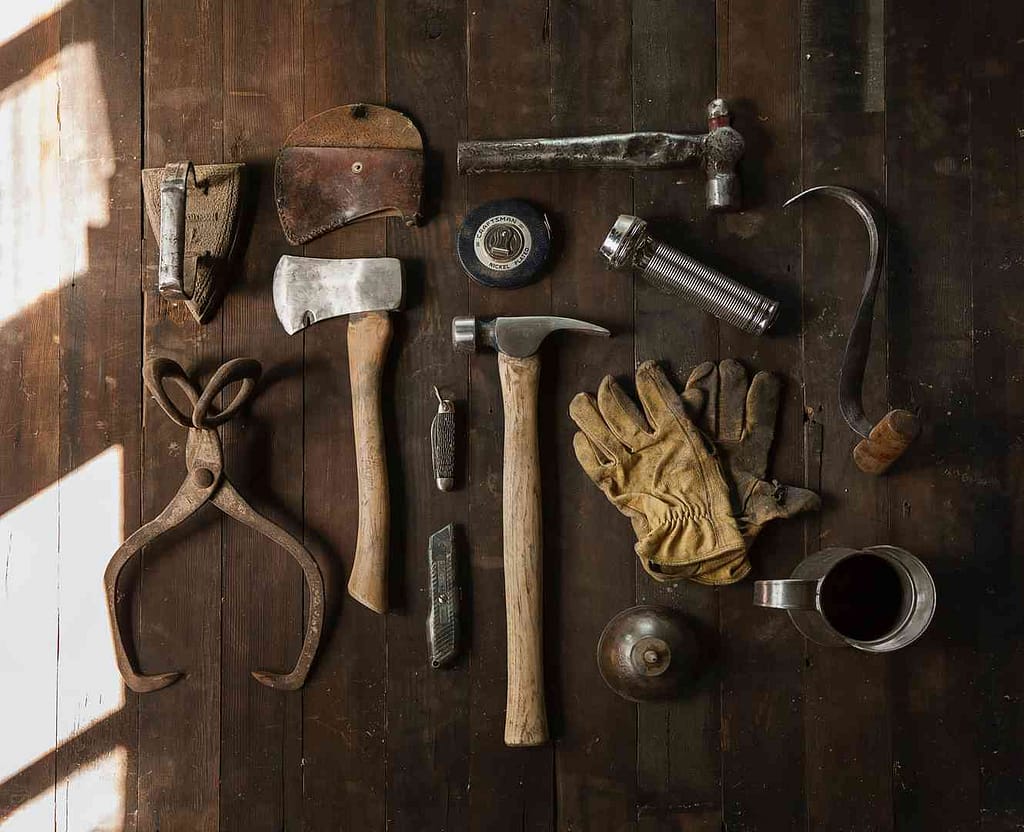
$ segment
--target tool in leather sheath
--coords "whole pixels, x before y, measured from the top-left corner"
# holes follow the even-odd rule
[[[358,530],[355,557],[348,585],[348,594],[370,609],[381,614],[387,610],[387,574],[390,520],[389,492],[381,402],[381,377],[393,330],[389,312],[400,308],[403,296],[403,272],[400,260],[393,258],[324,259],[283,255],[276,266],[273,281],[273,297],[277,315],[287,334],[294,334],[315,323],[341,316],[349,316],[347,339],[358,489]]]
[[[423,185],[423,144],[419,131],[407,116],[389,108],[366,104],[352,104],[327,110],[305,121],[288,136],[277,158],[275,168],[275,199],[280,220],[288,243],[300,245],[345,225],[369,219],[392,216],[399,217],[409,226],[420,222]]]
[[[158,287],[160,295],[170,302],[182,302],[199,324],[206,323],[213,315],[225,289],[227,270],[238,235],[243,164],[194,165],[191,161],[171,163],[162,168],[146,169],[141,173],[148,221],[159,242]]]
[[[875,301],[884,266],[880,250],[880,232],[875,214],[864,198],[851,189],[835,186],[818,186],[803,191],[786,202],[784,208],[809,195],[821,195],[835,197],[855,210],[867,229],[869,248],[867,269],[855,320],[848,339],[839,378],[839,400],[840,410],[846,422],[862,439],[853,449],[853,459],[860,470],[869,474],[882,474],[904,453],[920,432],[920,422],[917,414],[901,409],[892,409],[879,421],[873,424],[864,413],[862,394],[865,371],[869,354]]]
[[[459,589],[457,579],[457,565],[455,561],[454,526],[450,523],[430,536],[428,547],[428,557],[430,581],[430,610],[427,623],[428,644],[432,668],[439,668],[453,661],[458,651],[459,609]]]
[[[480,346],[497,350],[504,411],[503,510],[503,557],[506,609],[508,681],[504,741],[509,746],[533,746],[549,739],[543,687],[542,612],[542,518],[537,401],[540,365],[539,347],[547,336],[560,330],[609,337],[608,329],[580,320],[553,316],[521,316],[479,320],[473,317],[455,317],[452,322],[452,340],[456,351],[475,352]]]
[[[253,677],[262,684],[281,690],[295,690],[303,685],[318,647],[324,615],[324,590],[322,576],[313,557],[297,538],[256,511],[236,490],[225,473],[222,447],[217,430],[218,426],[233,418],[252,396],[261,371],[260,364],[252,359],[233,359],[219,368],[201,392],[180,366],[170,358],[157,358],[148,360],[143,369],[144,383],[161,408],[174,423],[188,429],[185,455],[187,475],[177,493],[158,516],[135,531],[113,555],[105,571],[104,583],[118,669],[126,685],[139,694],[167,687],[183,675],[180,671],[147,675],[136,671],[127,653],[118,614],[117,581],[127,561],[162,535],[180,525],[208,503],[281,546],[301,567],[308,590],[309,604],[306,632],[294,669],[287,673],[276,673],[264,670],[252,671]],[[167,382],[172,382],[184,393],[192,407],[190,412],[180,409],[170,398],[166,389]],[[230,385],[240,381],[241,387],[227,406],[218,411],[213,404],[214,398]]]
[[[438,400],[438,409],[432,422],[430,433],[432,462],[436,485],[440,491],[449,491],[454,488],[455,480],[455,410],[453,401],[442,396],[438,388],[434,385],[433,390]]]

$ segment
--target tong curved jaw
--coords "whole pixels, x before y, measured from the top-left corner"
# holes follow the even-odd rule
[[[135,531],[114,553],[105,571],[104,582],[118,669],[126,685],[137,693],[151,692],[171,685],[183,675],[179,670],[147,675],[136,671],[128,655],[118,612],[117,581],[125,565],[149,543],[184,522],[209,501],[223,512],[284,548],[302,569],[309,595],[308,623],[302,647],[293,670],[284,674],[259,669],[250,673],[260,683],[279,690],[296,690],[304,684],[319,645],[324,615],[324,590],[322,576],[314,558],[298,539],[253,509],[224,475],[222,445],[215,427],[190,426],[186,447],[187,476],[176,494],[158,516]],[[163,378],[175,379],[192,404],[201,403],[192,421],[207,425],[220,424],[236,412],[242,403],[243,393],[238,393],[231,405],[217,413],[208,412],[213,396],[211,388],[221,389],[232,381],[243,381],[244,398],[250,396],[260,369],[257,363],[228,362],[216,374],[201,396],[177,364],[167,359],[156,359],[148,363],[144,377],[152,393],[159,388],[158,403],[177,424],[186,423],[185,415],[171,404],[162,389]]]

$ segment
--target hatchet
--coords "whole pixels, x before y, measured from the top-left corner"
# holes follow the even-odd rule
[[[293,334],[319,321],[350,315],[347,336],[358,488],[358,530],[355,557],[348,585],[349,595],[370,609],[381,614],[387,610],[387,556],[389,540],[389,493],[380,396],[382,369],[392,334],[392,325],[388,312],[401,306],[403,291],[402,263],[396,258],[322,259],[283,255],[276,266],[272,287],[276,314],[287,333]]]

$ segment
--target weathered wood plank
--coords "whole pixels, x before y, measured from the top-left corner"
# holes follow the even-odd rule
[[[803,206],[802,222],[805,401],[809,431],[808,464],[810,480],[826,501],[826,510],[810,524],[807,554],[829,545],[867,546],[887,541],[886,479],[862,474],[853,463],[850,451],[856,439],[839,413],[837,383],[847,337],[855,315],[867,261],[867,240],[862,221],[846,206],[826,198],[810,198]],[[801,7],[801,81],[803,165],[801,188],[830,183],[850,187],[879,204],[884,190],[884,121],[881,98],[883,63],[882,3],[866,0],[839,8],[816,0],[803,0]],[[804,676],[805,761],[810,828],[882,830],[892,828],[891,726],[888,716],[888,658],[807,643]],[[880,294],[875,325],[875,348],[870,361],[863,401],[871,419],[885,414],[885,310]]]
[[[551,337],[543,352],[540,411],[544,494],[546,651],[550,680],[549,716],[557,743],[555,761],[559,829],[620,830],[635,828],[636,748],[635,708],[603,686],[593,657],[602,628],[615,613],[632,604],[635,586],[630,527],[581,470],[572,452],[572,437],[577,429],[567,415],[569,400],[582,389],[595,393],[604,374],[629,375],[633,357],[633,292],[628,276],[606,269],[596,250],[618,211],[629,211],[631,200],[630,176],[620,172],[575,172],[554,175],[551,185],[552,223],[559,240],[550,279],[553,313],[601,324],[613,332],[610,340],[571,334]],[[587,135],[629,130],[631,122],[630,21],[616,2],[552,4],[548,25],[551,56],[552,133],[562,135]],[[610,74],[608,65],[622,68]]]
[[[537,748],[506,748],[503,744],[506,689],[506,647],[501,508],[503,413],[495,355],[484,352],[469,358],[469,515],[474,523],[468,531],[473,585],[470,780],[470,828],[476,830],[548,830],[555,821],[554,754],[550,745]],[[497,4],[471,0],[467,3],[468,93],[468,138],[510,138],[519,135],[544,135],[550,131],[549,8],[543,0],[514,4]],[[505,314],[548,314],[551,309],[550,276],[529,287],[511,292],[470,285],[469,303],[472,314],[483,317]],[[485,201],[514,195],[531,201],[543,210],[551,207],[552,179],[545,175],[492,175],[467,178],[465,185],[469,209]]]
[[[272,183],[275,153],[293,124],[302,118],[302,101],[292,93],[301,84],[303,64],[300,0],[267,4],[254,0],[232,0],[224,5],[223,131],[228,161],[245,161],[249,192],[245,232],[251,232],[243,262],[222,307],[224,358],[255,357],[263,363],[265,376],[252,406],[222,429],[228,474],[257,510],[297,534],[301,533],[302,491],[302,339],[287,337],[276,318],[271,296],[271,275],[284,242],[274,203]],[[223,535],[222,708],[227,716],[221,726],[220,828],[273,831],[283,828],[301,790],[301,693],[271,690],[249,675],[254,668],[291,669],[301,645],[303,632],[303,581],[300,569],[282,548],[233,520],[224,522]]]
[[[702,646],[702,664],[696,687],[675,701],[637,707],[638,816],[640,829],[651,832],[678,828],[719,829],[721,824],[720,697],[717,661],[719,618],[718,591],[688,582],[664,584],[655,581],[637,564],[637,602],[670,606],[682,612],[694,626]],[[700,131],[706,129],[705,106],[716,94],[715,7],[705,2],[677,2],[667,15],[664,2],[638,0],[633,7],[633,43],[634,129]],[[659,292],[641,280],[635,280],[635,362],[657,359],[681,390],[692,367],[718,355],[718,325],[716,319]],[[700,259],[714,243],[716,220],[704,210],[704,172],[696,168],[683,171],[651,172],[633,178],[634,214],[651,222],[651,233]]]
[[[103,569],[116,548],[141,521],[141,398],[139,346],[142,338],[140,165],[141,159],[141,6],[135,1],[77,0],[60,11],[62,54],[60,70],[61,194],[66,207],[62,273],[67,275],[60,292],[61,437],[59,634],[57,739],[58,829],[105,828],[136,829],[138,699],[123,686],[115,664],[102,585]]]
[[[970,84],[971,112],[971,275],[974,286],[973,371],[977,440],[974,469],[969,485],[975,490],[974,561],[982,576],[976,601],[980,608],[978,639],[980,719],[981,829],[994,832],[1024,827],[1024,750],[1019,682],[1024,671],[1020,647],[1024,613],[1019,602],[1024,584],[1021,562],[1021,428],[1024,405],[1020,380],[1024,374],[1022,332],[1016,313],[1022,306],[1020,239],[1024,206],[1019,145],[1024,118],[1019,93],[1021,79],[1019,34],[1024,28],[1024,6],[993,1],[975,7]]]
[[[804,483],[802,385],[800,344],[799,233],[796,219],[780,210],[783,200],[793,193],[800,175],[799,5],[796,1],[771,6],[748,0],[722,0],[718,3],[719,91],[735,108],[734,124],[746,138],[746,153],[743,166],[744,212],[721,219],[719,245],[709,261],[740,281],[778,300],[783,305],[780,318],[769,337],[755,338],[723,325],[720,331],[721,357],[738,357],[754,370],[772,370],[782,377],[784,385],[770,473],[782,483]],[[753,608],[749,581],[721,590],[721,634],[723,786],[726,826],[731,829],[796,829],[806,827],[805,808],[801,675],[803,642],[784,614]],[[761,534],[751,552],[755,577],[787,577],[803,552],[801,520],[772,523]]]
[[[55,744],[58,706],[57,691],[59,540],[59,351],[60,307],[58,290],[63,262],[61,238],[53,224],[60,221],[60,210],[47,209],[43,193],[59,193],[58,55],[61,37],[59,15],[48,15],[0,47],[0,141],[8,151],[0,168],[0,289],[4,319],[0,320],[0,419],[4,429],[0,451],[0,534],[4,540],[0,589],[0,625],[9,636],[0,643],[0,655],[6,678],[19,680],[5,692],[5,704],[0,721],[0,820],[16,832],[52,827],[55,815],[57,762],[51,752]],[[33,206],[33,212],[19,210],[25,203]]]
[[[188,674],[166,690],[139,697],[139,830],[187,828],[201,832],[219,829],[221,714],[221,674],[222,520],[215,508],[209,509],[144,552],[140,584],[126,589],[140,593],[139,664],[144,672],[180,669]],[[198,163],[223,160],[223,18],[221,2],[158,2],[147,3],[144,10],[144,164],[150,168],[189,158]],[[144,358],[164,354],[179,362],[189,373],[208,373],[222,361],[223,313],[201,328],[183,307],[163,301],[156,292],[157,241],[147,222],[142,225],[145,242],[144,301]],[[142,520],[149,520],[166,505],[184,479],[186,432],[169,421],[147,394],[144,398]]]
[[[970,103],[968,65],[972,31],[966,7],[939,8],[912,1],[887,4],[886,83],[886,184],[889,221],[889,400],[922,410],[923,434],[889,479],[891,540],[921,557],[937,578],[938,608],[929,634],[903,652],[891,667],[895,823],[897,829],[974,828],[978,824],[980,795],[976,643],[982,574],[974,556],[974,449],[979,438],[975,410],[973,344],[975,327],[971,273]]]
[[[455,148],[466,126],[466,6],[464,0],[392,0],[387,5],[388,103],[411,116],[422,129],[428,157],[425,225],[411,230],[391,220],[387,252],[404,260],[408,303],[397,316],[388,401],[393,497],[392,595],[396,612],[388,618],[387,784],[389,828],[396,830],[466,829],[469,819],[470,657],[463,642],[463,655],[452,668],[431,669],[424,627],[429,609],[429,572],[426,552],[429,535],[451,522],[456,523],[464,625],[472,611],[472,587],[465,585],[469,553],[463,548],[469,495],[461,471],[456,492],[440,493],[434,485],[429,441],[430,425],[438,406],[432,388],[433,384],[458,403],[459,430],[464,430],[468,376],[465,361],[451,350],[450,319],[468,311],[469,286],[452,253],[457,219],[465,210],[465,193],[456,171]]]
[[[385,827],[385,759],[386,619],[349,598],[345,590],[355,546],[357,525],[355,459],[345,320],[335,320],[320,323],[297,335],[304,343],[304,515],[306,543],[320,558],[327,596],[327,614],[320,654],[303,694],[304,799],[298,812],[306,829],[334,828],[377,829]],[[303,9],[303,119],[332,107],[359,102],[386,103],[384,4],[346,3],[310,0]],[[385,223],[373,221],[344,228],[306,246],[304,254],[317,257],[381,256],[385,250]]]

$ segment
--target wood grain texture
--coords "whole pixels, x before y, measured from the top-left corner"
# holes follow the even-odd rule
[[[382,829],[386,823],[386,716],[387,664],[386,619],[353,601],[344,590],[352,565],[358,529],[356,464],[345,321],[338,320],[307,328],[303,333],[303,511],[305,542],[320,558],[327,596],[327,618],[319,657],[302,696],[303,791],[300,804],[291,814],[304,829]],[[303,118],[352,102],[387,103],[385,4],[307,0],[302,7],[303,72],[301,93]],[[336,258],[381,256],[386,250],[387,224],[367,221],[340,230],[307,244],[302,253],[315,257]],[[299,124],[283,125],[288,132]]]
[[[138,829],[147,832],[174,827],[206,832],[219,829],[222,722],[222,657],[221,648],[223,519],[215,509],[208,508],[187,525],[161,538],[157,546],[143,551],[137,608],[139,616],[138,664],[144,672],[178,668],[188,674],[164,692],[139,698],[139,734]],[[223,160],[223,7],[221,2],[166,2],[162,0],[144,6],[143,167],[156,167],[189,158],[200,163]],[[209,324],[199,327],[186,309],[163,300],[156,291],[157,245],[149,229],[140,223],[144,244],[144,268],[137,285],[143,296],[143,356],[168,355],[193,374],[208,374],[226,358],[223,351],[224,316],[219,314]],[[143,401],[142,521],[150,519],[168,503],[183,479],[185,431],[171,423],[148,396]]]
[[[354,561],[348,584],[349,595],[370,609],[381,614],[387,610],[387,577],[389,553],[390,506],[387,467],[387,448],[381,406],[381,386],[387,352],[393,336],[393,328],[389,314],[385,312],[367,312],[352,316],[348,325],[348,345],[349,373],[352,392],[353,433],[356,454],[356,473],[358,480],[358,502],[359,522]]]
[[[643,832],[680,829],[719,830],[722,824],[721,695],[718,661],[720,591],[688,582],[666,584],[652,580],[637,561],[634,566],[637,602],[667,605],[681,612],[700,634],[701,669],[694,689],[676,701],[637,705],[637,828]],[[697,0],[676,3],[668,16],[661,0],[634,2],[632,54],[634,130],[676,129],[686,131],[700,127],[707,103],[716,96],[716,11],[714,5]],[[635,330],[634,367],[645,360],[657,360],[681,390],[692,368],[706,360],[718,360],[718,320],[659,292],[643,280],[634,280]],[[697,169],[648,174],[633,180],[634,214],[650,221],[652,234],[702,261],[713,256],[717,222],[705,209],[703,175]],[[633,556],[623,545],[621,557]]]
[[[503,563],[505,586],[508,679],[504,739],[509,746],[534,746],[548,741],[548,728],[544,692],[543,641],[543,527],[537,406],[541,359],[536,355],[518,359],[499,352],[498,363],[504,408],[504,433],[502,495],[503,519]]]
[[[3,668],[18,675],[0,719],[0,824],[3,828],[463,830],[1014,830],[1023,823],[1020,679],[1021,363],[1020,3],[890,1],[612,0],[286,0],[53,0],[35,18],[13,3],[0,24],[0,225],[0,410],[6,442],[0,448],[0,620],[9,632]],[[630,528],[581,473],[571,453],[567,400],[611,372],[627,385],[639,359],[658,359],[679,383],[699,360],[731,356],[786,376],[772,474],[822,491],[823,513],[769,527],[752,552],[756,577],[784,578],[800,557],[825,545],[898,543],[922,557],[937,577],[940,609],[926,637],[898,655],[878,657],[806,644],[783,616],[750,607],[750,582],[722,589],[654,584],[635,566]],[[105,686],[104,636],[87,625],[101,537],[127,534],[164,506],[183,478],[183,434],[143,397],[138,366],[163,353],[204,377],[225,358],[253,354],[268,371],[260,396],[224,430],[228,472],[259,509],[304,537],[326,576],[327,616],[320,653],[302,693],[272,692],[248,678],[251,667],[289,665],[303,633],[303,579],[283,552],[211,510],[150,550],[122,583],[141,668],[186,670],[176,686],[142,697]],[[543,537],[541,663],[551,743],[527,749],[502,744],[508,679],[502,553],[502,391],[494,355],[458,356],[449,347],[452,316],[566,314],[609,326],[613,339],[557,337],[544,346],[537,404]],[[325,257],[400,256],[410,292],[384,365],[382,412],[393,501],[387,617],[354,603],[343,591],[358,539],[357,451],[343,322],[319,324],[289,339],[270,309],[269,274],[282,252]],[[427,143],[426,224],[408,230],[389,220],[344,228],[299,249],[285,245],[271,195],[273,156],[287,132],[323,109],[361,101],[392,106],[412,116]],[[746,210],[728,218],[705,213],[701,171],[458,176],[454,148],[460,139],[701,128],[704,104],[718,93],[730,99],[749,150],[742,166]],[[205,328],[155,294],[155,242],[143,218],[138,169],[181,159],[244,162],[252,176],[246,249],[220,312]],[[865,404],[876,419],[895,406],[922,413],[923,433],[882,479],[858,472],[834,395],[838,368],[863,269],[864,231],[844,206],[823,201],[780,209],[802,185],[846,184],[868,195],[888,216],[886,284],[879,298]],[[602,265],[594,250],[618,212],[645,217],[658,237],[782,301],[784,316],[771,336],[751,339]],[[606,619],[636,599],[682,609],[701,637],[703,670],[689,694],[669,704],[631,706],[611,694],[597,677],[592,649]],[[529,199],[550,216],[556,249],[541,281],[511,293],[469,283],[452,256],[454,233],[467,209],[492,198]],[[426,658],[426,538],[451,520],[462,531],[466,651],[452,669],[431,671]],[[468,437],[464,489],[441,495],[431,481],[428,439],[435,383],[457,400]]]

